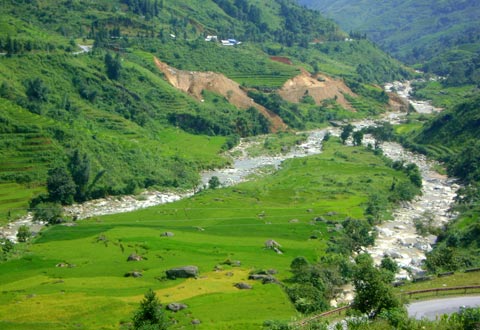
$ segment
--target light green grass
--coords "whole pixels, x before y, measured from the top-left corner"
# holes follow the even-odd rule
[[[323,255],[331,233],[326,223],[312,221],[315,216],[322,216],[339,221],[348,217],[363,218],[364,204],[371,190],[386,194],[394,177],[405,181],[404,175],[386,167],[381,159],[365,149],[345,147],[333,138],[326,145],[323,155],[286,161],[281,170],[270,176],[229,188],[204,191],[190,198],[174,203],[129,213],[105,216],[79,222],[75,227],[56,226],[48,229],[31,245],[24,257],[0,265],[0,327],[22,329],[34,329],[43,326],[50,328],[71,328],[80,323],[83,329],[117,329],[120,322],[126,322],[148,288],[154,288],[162,302],[182,301],[190,306],[186,311],[168,316],[180,320],[176,328],[189,325],[192,318],[199,318],[202,322],[198,329],[258,329],[265,319],[289,319],[298,316],[281,287],[273,284],[264,285],[246,280],[251,269],[277,269],[277,279],[284,280],[290,277],[289,268],[292,259],[301,255],[313,262]],[[163,279],[166,268],[195,264],[200,268],[200,277],[196,280],[179,280],[171,281]],[[280,255],[264,248],[264,242],[272,238],[281,244],[284,254]],[[235,282],[245,281],[254,285],[251,291],[242,291],[233,287]],[[126,262],[128,255],[134,252],[146,258],[139,262]],[[143,278],[125,278],[124,274],[133,270],[142,271]],[[227,259],[241,261],[241,267],[233,267],[222,264]],[[76,265],[71,268],[55,267],[60,262]],[[172,231],[175,237],[161,237],[161,232]],[[320,239],[309,239],[314,232]],[[327,216],[327,212],[337,212],[335,216]]]

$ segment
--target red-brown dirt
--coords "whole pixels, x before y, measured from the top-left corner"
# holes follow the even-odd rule
[[[301,74],[287,81],[279,91],[280,96],[286,100],[292,102],[297,103],[308,93],[315,101],[317,105],[321,104],[323,100],[336,98],[336,102],[346,109],[354,111],[354,110],[350,103],[345,98],[344,93],[354,97],[356,96],[342,80],[334,79],[328,76],[319,74],[314,76],[303,70]]]
[[[210,72],[201,72],[178,70],[160,61],[158,58],[154,57],[154,62],[158,69],[164,74],[167,81],[176,88],[185,92],[199,100],[202,100],[202,91],[207,90],[223,96],[232,104],[241,109],[247,109],[251,107],[255,108],[267,118],[271,124],[271,130],[274,132],[281,130],[285,130],[287,126],[279,116],[260,105],[254,102],[240,86],[239,84],[221,74]]]

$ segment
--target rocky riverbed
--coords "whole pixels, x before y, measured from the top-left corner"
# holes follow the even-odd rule
[[[430,235],[425,237],[417,234],[415,228],[415,220],[430,217],[436,225],[440,226],[452,219],[453,215],[448,212],[454,200],[456,191],[459,187],[454,180],[441,175],[434,171],[436,163],[428,160],[423,156],[406,151],[401,145],[387,142],[381,146],[385,155],[394,160],[403,160],[407,163],[415,163],[421,170],[423,181],[422,196],[417,197],[414,201],[400,205],[394,212],[394,219],[377,226],[378,236],[375,246],[367,249],[374,259],[378,263],[384,255],[388,255],[397,261],[402,268],[399,278],[407,278],[422,275],[421,264],[436,238]],[[341,133],[338,127],[308,132],[308,139],[303,143],[282,154],[274,156],[266,156],[250,157],[247,152],[251,145],[258,142],[244,140],[230,153],[235,156],[232,168],[222,169],[202,173],[202,181],[205,185],[212,176],[218,176],[223,186],[229,186],[247,180],[249,176],[266,167],[278,168],[285,159],[296,157],[303,157],[320,153],[322,149],[322,140],[327,132],[337,136]],[[193,195],[193,190],[181,193],[152,191],[143,193],[138,196],[111,197],[87,202],[82,204],[65,207],[65,213],[73,218],[78,220],[99,215],[120,213],[161,204],[173,202]],[[33,223],[32,216],[29,215],[0,229],[0,235],[15,242],[17,229],[22,225],[30,226],[33,232],[40,230],[43,224]],[[409,98],[410,84],[394,83],[395,89],[404,97]],[[382,119],[395,124],[402,120],[404,113],[388,113]],[[373,120],[363,120],[353,123],[357,129],[375,124]],[[366,136],[363,143],[373,143],[373,138]],[[346,292],[344,298],[348,301],[351,297],[351,292]],[[438,111],[433,108],[427,111]]]

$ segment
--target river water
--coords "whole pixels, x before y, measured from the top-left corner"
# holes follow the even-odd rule
[[[434,224],[440,226],[452,219],[454,215],[449,212],[458,188],[455,180],[439,174],[434,169],[437,163],[427,160],[424,156],[407,151],[399,144],[387,142],[381,145],[385,155],[394,160],[402,160],[408,163],[415,163],[420,169],[423,180],[422,194],[413,201],[399,205],[393,212],[393,220],[384,222],[376,228],[378,235],[375,246],[366,249],[378,264],[385,254],[391,257],[403,268],[397,277],[406,279],[423,274],[420,267],[425,257],[425,253],[431,250],[431,246],[437,237],[417,235],[414,223],[419,219],[432,218]],[[244,140],[229,153],[235,155],[232,167],[202,173],[202,182],[205,186],[212,176],[217,176],[223,186],[230,186],[246,180],[253,174],[266,167],[278,168],[284,160],[296,157],[304,157],[321,153],[323,136],[328,132],[336,137],[340,134],[340,128],[329,128],[307,132],[308,136],[305,142],[292,148],[289,152],[274,156],[249,157],[247,151],[251,145],[259,142]],[[182,193],[152,191],[143,193],[139,196],[110,197],[66,207],[65,214],[80,219],[107,214],[127,212],[156,205],[174,202],[193,195],[193,191]],[[0,235],[16,242],[16,234],[20,225],[28,225],[34,233],[42,228],[43,224],[33,223],[31,214],[0,229]],[[411,84],[395,82],[391,86],[403,97],[408,99],[416,110],[419,103],[409,99],[408,92]],[[382,119],[396,125],[402,120],[406,113],[386,113]],[[351,123],[358,129],[375,124],[375,122],[367,119]],[[439,111],[423,101],[420,106],[424,114]],[[347,301],[352,298],[352,292],[346,291],[341,299]],[[375,142],[371,137],[365,135],[364,144]],[[393,88],[387,85],[386,90]]]

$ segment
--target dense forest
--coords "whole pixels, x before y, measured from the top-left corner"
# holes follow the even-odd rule
[[[480,8],[475,0],[455,1],[384,1],[380,3],[376,1],[342,1],[320,0],[300,0],[299,3],[319,10],[327,16],[338,22],[345,31],[351,31],[352,35],[364,35],[397,58],[410,64],[417,64],[422,70],[444,76],[448,76],[448,85],[453,86],[479,83],[480,31],[477,22],[480,15]]]

